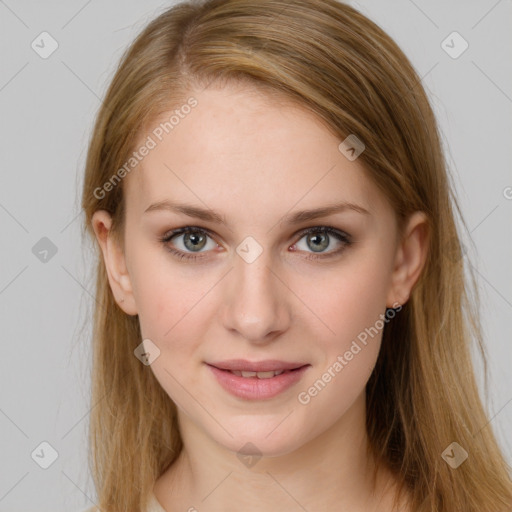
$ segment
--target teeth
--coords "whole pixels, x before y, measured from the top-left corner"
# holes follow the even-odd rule
[[[245,371],[232,371],[230,372],[234,374],[245,378],[251,378],[256,377],[262,379],[267,379],[282,374],[284,370],[280,370],[276,371],[261,372]]]

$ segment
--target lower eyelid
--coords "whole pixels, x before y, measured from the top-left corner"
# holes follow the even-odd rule
[[[204,258],[206,253],[191,253],[178,250],[168,246],[166,246],[166,250],[170,252],[173,256],[181,260],[193,260],[200,259]]]

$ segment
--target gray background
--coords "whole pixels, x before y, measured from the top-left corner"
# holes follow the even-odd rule
[[[86,463],[86,431],[88,420],[90,314],[94,303],[90,245],[81,246],[80,190],[87,143],[95,114],[121,54],[142,27],[173,2],[149,1],[101,2],[97,0],[49,1],[44,2],[0,0],[0,72],[1,144],[0,220],[2,249],[0,253],[0,317],[2,328],[2,356],[0,360],[0,441],[2,460],[0,471],[0,511],[76,511],[91,505],[96,498]],[[512,462],[512,396],[511,358],[512,312],[512,190],[511,155],[512,129],[512,4],[511,0],[452,1],[400,0],[392,1],[362,0],[355,5],[390,34],[410,58],[422,78],[440,123],[451,171],[474,247],[466,240],[468,261],[476,270],[482,297],[482,320],[490,359],[489,411],[492,425],[508,458]],[[51,56],[44,60],[30,46],[43,30],[49,32],[60,46]],[[446,53],[440,43],[455,30],[470,44],[467,50],[455,60]],[[46,470],[34,462],[48,460],[50,449],[34,450],[45,440],[58,452],[58,459]],[[53,255],[50,248],[44,263],[40,259],[49,245],[46,236],[58,251]],[[476,367],[482,383],[481,366]]]

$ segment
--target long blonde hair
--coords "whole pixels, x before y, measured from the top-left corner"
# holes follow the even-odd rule
[[[448,173],[436,120],[417,73],[394,41],[379,27],[352,7],[334,0],[217,0],[184,2],[170,8],[149,23],[124,54],[98,114],[88,150],[82,201],[86,216],[83,233],[95,238],[91,221],[94,212],[103,208],[113,216],[113,233],[122,243],[125,205],[122,180],[106,192],[98,193],[130,156],[143,130],[170,106],[183,102],[193,87],[230,81],[250,84],[306,107],[342,140],[354,133],[367,146],[359,158],[371,177],[392,204],[400,221],[416,210],[427,213],[431,234],[427,262],[408,302],[384,330],[379,359],[367,386],[367,427],[371,451],[378,461],[395,473],[401,491],[408,490],[414,512],[502,512],[512,506],[511,472],[495,440],[480,398],[470,354],[471,343],[475,343],[485,363],[485,353],[478,316],[479,302],[473,274],[470,289],[464,278],[465,264],[454,214],[460,212]],[[138,317],[126,315],[117,305],[111,291],[101,253],[97,245],[96,303],[93,333],[92,408],[90,423],[90,465],[101,509],[111,512],[144,510],[156,479],[172,464],[182,450],[176,407],[151,372],[132,353],[141,340]],[[469,453],[469,458],[454,470],[441,456],[454,441]]]

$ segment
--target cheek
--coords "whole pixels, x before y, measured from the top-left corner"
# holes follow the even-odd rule
[[[130,271],[141,331],[143,339],[149,338],[159,347],[160,351],[172,351],[174,360],[185,350],[191,351],[194,347],[189,341],[201,339],[193,331],[200,328],[201,308],[201,300],[208,288],[204,277],[192,276],[171,260],[172,256],[167,253],[165,249],[156,247],[148,243],[141,242],[132,246]]]
[[[204,337],[204,333],[209,316],[205,312],[209,302],[205,292],[214,285],[213,276],[200,276],[183,270],[174,262],[170,261],[171,256],[150,247],[143,248],[142,243],[133,254],[135,283],[134,291],[137,304],[140,327],[143,339],[149,339],[160,349],[160,355],[151,363],[151,370],[166,393],[182,410],[187,411],[191,409],[190,393],[186,390],[200,386],[200,375],[190,371],[190,367]]]
[[[299,296],[305,297],[305,302],[321,322],[318,323],[319,339],[324,341],[328,347],[341,349],[361,332],[375,324],[381,314],[385,312],[385,305],[390,279],[390,273],[384,262],[361,259],[346,265],[340,264],[339,268],[331,270],[322,275],[317,273],[312,287],[311,279],[304,279],[301,284]]]
[[[323,322],[318,324],[315,337],[317,350],[321,355],[318,366],[301,388],[302,395],[297,396],[299,403],[304,406],[318,408],[324,411],[326,421],[334,421],[343,414],[364,390],[378,356],[384,325],[385,302],[390,272],[383,262],[359,259],[357,263],[340,267],[338,272],[332,272],[324,278],[315,280],[314,294],[309,293],[311,308]]]

